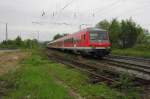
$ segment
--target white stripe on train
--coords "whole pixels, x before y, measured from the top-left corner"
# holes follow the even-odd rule
[[[54,47],[52,48],[65,49],[82,49],[80,50],[85,49],[109,49],[111,47],[93,47],[95,48],[91,47]]]

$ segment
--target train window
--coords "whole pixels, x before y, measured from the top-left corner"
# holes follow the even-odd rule
[[[108,41],[108,39],[107,32],[103,31],[94,31],[90,33],[90,38],[91,42],[99,42]]]
[[[73,38],[71,38],[64,40],[65,44],[67,42],[68,43],[72,43],[73,42]]]

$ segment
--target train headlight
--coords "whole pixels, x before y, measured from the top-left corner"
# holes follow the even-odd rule
[[[110,49],[110,47],[106,47],[106,49]]]
[[[106,49],[109,53],[111,51],[111,47],[106,47]]]

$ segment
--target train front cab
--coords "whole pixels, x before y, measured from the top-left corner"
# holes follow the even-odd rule
[[[104,30],[99,31],[101,30],[91,30],[93,31],[89,31],[88,35],[89,33],[89,40],[91,49],[90,53],[96,56],[101,57],[102,57],[109,54],[111,50],[110,48],[111,44],[110,45],[109,39],[108,32]]]

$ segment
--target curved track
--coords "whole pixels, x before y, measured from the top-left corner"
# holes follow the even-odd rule
[[[136,57],[130,56],[126,56],[114,55],[110,55],[107,57],[111,58],[120,59],[131,60],[135,61],[144,62],[150,63],[150,58]]]
[[[80,57],[79,55],[75,55],[73,54],[74,57],[70,56],[67,53],[67,56],[63,55],[62,56],[55,53],[59,53],[60,52],[51,53],[47,52],[49,53],[48,55],[50,59],[57,61],[59,61],[59,62],[70,66],[81,70],[86,72],[94,76],[93,78],[100,79],[103,81],[107,81],[108,83],[117,82],[118,82],[118,75],[123,72],[127,72],[131,75],[137,77],[141,84],[142,83],[149,84],[150,78],[150,72],[146,70],[143,70],[143,68],[137,68],[137,66],[130,65],[125,63],[115,62],[117,61],[112,61],[105,59],[102,60],[93,58],[91,59],[92,58],[82,57],[81,59],[76,57]],[[103,75],[102,71],[104,71],[108,72]],[[102,72],[100,72],[101,70]]]
[[[63,57],[59,55],[49,52],[48,51],[48,55],[49,59],[50,59],[54,61],[59,62],[63,64],[67,65],[79,70],[83,71],[87,73],[91,76],[92,76],[91,82],[93,83],[104,82],[108,84],[118,83],[120,82],[118,82],[114,79],[115,77],[103,75],[99,73],[98,73],[97,69],[98,70],[96,66],[84,63],[84,62],[77,60],[76,60],[72,58]]]
[[[104,58],[104,62],[112,65],[117,65],[115,66],[121,67],[127,69],[129,73],[141,78],[143,78],[149,80],[150,80],[150,64],[147,58],[146,60],[144,59],[142,60],[141,58],[140,61],[135,58],[130,59],[130,57],[128,58],[129,57],[116,56],[118,57],[114,56],[109,56]]]

